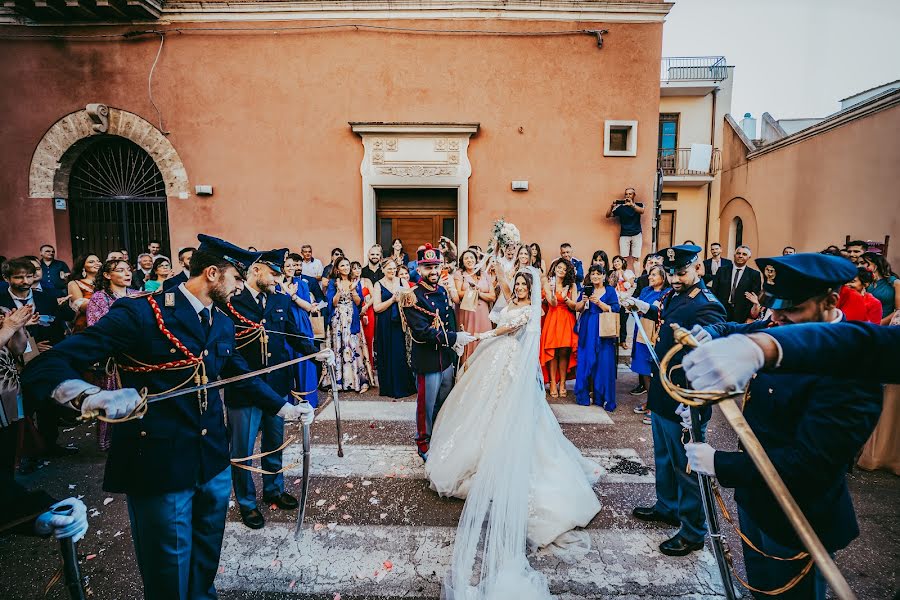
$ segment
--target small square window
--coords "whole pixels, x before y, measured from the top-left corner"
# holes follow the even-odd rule
[[[636,156],[637,148],[637,121],[615,120],[606,120],[604,128],[604,156]]]

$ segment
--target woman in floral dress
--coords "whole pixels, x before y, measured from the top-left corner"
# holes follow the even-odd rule
[[[371,383],[369,373],[372,369],[368,362],[368,353],[364,350],[365,340],[361,330],[360,309],[363,302],[362,283],[351,279],[351,262],[345,258],[339,258],[332,270],[326,293],[326,299],[331,310],[329,326],[326,336],[326,346],[334,351],[336,362],[336,372],[338,388],[345,391],[350,390],[363,393],[367,391]],[[331,385],[330,376],[326,373],[323,383]]]

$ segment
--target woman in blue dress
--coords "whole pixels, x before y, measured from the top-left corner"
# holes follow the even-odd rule
[[[292,316],[300,334],[313,338],[313,331],[310,319],[310,314],[315,308],[311,293],[307,283],[298,273],[303,258],[298,254],[290,253],[284,263],[285,284],[282,290],[292,298]],[[318,377],[316,361],[309,360],[298,363],[294,368],[294,389],[298,392],[315,408],[318,404]],[[286,344],[292,359],[299,357],[289,344]],[[313,341],[315,346],[318,342]]]
[[[393,259],[387,259],[382,266],[384,277],[375,284],[373,293],[375,300],[374,309],[377,314],[374,343],[376,368],[380,389],[380,395],[393,398],[402,398],[416,393],[415,379],[407,360],[405,335],[403,331],[399,309],[395,299],[398,292],[407,287],[397,276],[397,265]]]
[[[637,329],[636,323],[634,333],[635,343],[632,358],[631,370],[639,376],[639,386],[631,393],[635,395],[643,393],[649,390],[652,371],[652,358],[646,344]],[[667,278],[661,267],[655,265],[648,273],[648,285],[641,290],[639,299],[650,304],[658,303],[663,295],[668,289]],[[646,413],[646,405],[642,405],[634,410],[639,413]],[[653,336],[653,331],[646,331],[648,336]]]
[[[616,345],[619,340],[615,337],[600,338],[600,314],[604,312],[618,313],[620,307],[615,288],[607,284],[604,270],[598,265],[592,265],[589,269],[586,283],[575,309],[581,315],[576,327],[578,335],[578,358],[575,389],[576,402],[580,405],[590,406],[593,391],[593,402],[611,412],[616,409]]]

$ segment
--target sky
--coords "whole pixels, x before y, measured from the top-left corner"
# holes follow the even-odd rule
[[[822,117],[839,110],[839,100],[869,88],[900,79],[900,0],[676,0],[664,25],[663,56],[725,56],[729,65],[735,65],[731,114],[739,120],[748,111],[758,119],[764,111],[776,118]]]

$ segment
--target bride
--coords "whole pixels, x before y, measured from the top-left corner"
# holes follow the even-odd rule
[[[455,540],[452,562],[445,578],[441,597],[450,600],[527,600],[552,598],[545,577],[529,565],[525,550],[546,547],[569,563],[588,552],[590,544],[587,532],[572,529],[585,526],[601,509],[592,485],[604,473],[599,465],[584,458],[564,434],[546,401],[539,363],[540,315],[540,272],[532,267],[521,267],[515,276],[508,304],[500,312],[497,329],[480,334],[481,343],[438,414],[425,468],[432,488],[442,495],[466,499]]]

